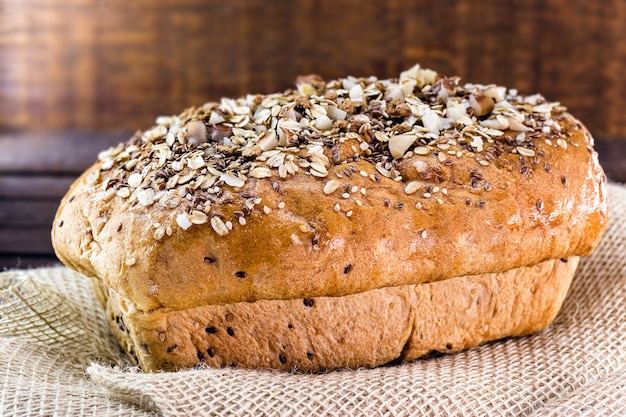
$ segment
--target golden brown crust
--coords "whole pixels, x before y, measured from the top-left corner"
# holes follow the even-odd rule
[[[192,367],[202,363],[217,367],[233,365],[248,368],[278,368],[287,370],[316,371],[341,368],[372,367],[398,360],[409,361],[434,351],[450,353],[469,348],[484,342],[510,336],[520,336],[539,331],[551,323],[558,311],[568,289],[578,261],[576,256],[566,261],[558,260],[544,262],[534,267],[517,269],[503,273],[455,278],[434,283],[377,289],[348,296],[293,300],[266,300],[248,303],[206,306],[177,311],[164,308],[149,312],[137,311],[135,306],[111,292],[107,304],[107,314],[117,338],[132,359],[146,371],[171,370]]]
[[[163,306],[179,309],[214,303],[343,295],[382,287],[434,281],[464,275],[503,271],[555,258],[586,255],[596,246],[606,225],[607,209],[603,174],[591,149],[591,135],[568,116],[569,146],[567,150],[538,141],[536,149],[544,154],[538,165],[520,163],[518,155],[504,154],[485,168],[470,158],[456,159],[452,165],[439,164],[435,156],[414,156],[400,161],[399,169],[407,180],[400,183],[380,175],[380,183],[368,177],[378,172],[372,164],[363,160],[329,167],[329,178],[337,172],[354,169],[352,176],[337,179],[342,188],[327,196],[322,190],[329,180],[299,172],[285,180],[275,178],[251,179],[240,193],[248,192],[263,200],[259,205],[271,208],[269,215],[257,208],[251,212],[244,227],[237,224],[227,236],[217,236],[208,222],[185,230],[175,227],[171,235],[155,241],[153,223],[171,221],[171,212],[155,204],[147,209],[130,205],[114,194],[94,190],[87,180],[97,165],[78,179],[61,204],[53,234],[57,254],[64,263],[88,275],[100,277],[117,292],[135,301],[143,311]],[[416,160],[440,169],[441,181],[427,180],[410,168]],[[404,190],[409,181],[420,181],[421,190],[409,195]],[[219,209],[227,218],[237,207],[238,200]],[[519,174],[525,166],[535,166],[529,175]],[[426,199],[424,189],[440,188]],[[343,199],[343,189],[358,189]],[[479,178],[477,188],[469,184],[472,178]],[[279,183],[278,191],[273,190],[272,183]]]
[[[455,351],[497,338],[526,334],[545,327],[558,311],[579,258],[595,249],[607,225],[606,180],[593,147],[593,137],[565,108],[538,95],[522,96],[503,87],[466,84],[417,66],[390,80],[346,78],[327,82],[314,76],[298,78],[297,89],[266,96],[249,96],[189,109],[177,116],[158,118],[154,127],[107,151],[74,183],[59,207],[51,235],[55,251],[64,264],[97,279],[110,295],[107,303],[115,335],[145,370],[186,368],[203,361],[210,364],[309,370],[379,365],[396,359],[409,360],[433,351]]]

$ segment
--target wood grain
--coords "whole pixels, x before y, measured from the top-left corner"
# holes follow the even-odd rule
[[[52,256],[53,252],[50,235],[50,229],[20,229],[0,228],[0,246],[2,255],[10,254],[11,255],[39,255]]]
[[[67,174],[76,176],[97,160],[98,152],[109,148],[130,137],[131,133],[108,132],[98,133],[64,132],[25,132],[21,133],[0,133],[0,174],[59,175]]]
[[[260,0],[207,1],[191,0],[137,1],[55,0],[44,2],[6,2],[0,20],[0,128],[31,131],[68,130],[106,131],[143,129],[152,123],[157,115],[176,113],[188,106],[227,96],[236,96],[251,92],[274,92],[290,87],[296,75],[316,72],[328,78],[347,74],[389,77],[417,62],[450,75],[458,74],[467,81],[504,84],[528,93],[540,91],[552,100],[560,100],[600,138],[626,139],[626,83],[622,82],[626,67],[626,1],[551,0],[473,1],[466,0],[365,2],[354,0],[310,0],[265,2]]]
[[[54,259],[49,236],[50,224],[57,203],[73,179],[97,159],[97,153],[129,137],[131,132],[149,127],[158,115],[179,113],[185,107],[248,93],[270,93],[290,88],[297,75],[315,73],[329,79],[346,75],[392,77],[417,62],[448,75],[460,75],[466,82],[497,83],[528,93],[539,92],[566,105],[594,133],[601,162],[611,180],[626,182],[626,35],[626,1],[549,0],[418,1],[298,0],[293,1],[231,0],[174,0],[150,1],[96,0],[0,1],[0,268],[44,264]]]
[[[59,176],[41,175],[0,175],[0,203],[3,199],[10,200],[40,201],[43,200],[60,200],[65,194],[76,177],[76,175]]]

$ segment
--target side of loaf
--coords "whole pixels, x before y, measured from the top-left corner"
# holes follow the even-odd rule
[[[217,304],[343,296],[382,288],[433,282],[468,275],[498,273],[564,257],[584,256],[598,244],[608,220],[605,181],[589,132],[561,106],[538,95],[524,96],[502,86],[466,84],[417,66],[391,80],[349,77],[326,82],[317,77],[300,78],[296,89],[273,95],[253,95],[188,109],[178,116],[158,118],[154,127],[101,154],[98,162],[77,180],[61,203],[52,232],[55,250],[62,262],[89,276],[97,276],[118,295],[132,301],[140,311],[149,312],[163,307],[178,310]]]
[[[543,329],[554,319],[564,299],[578,263],[578,256],[567,259],[546,261],[532,267],[524,267],[502,273],[460,277],[432,283],[382,288],[343,297],[326,297],[289,300],[263,300],[222,305],[212,305],[180,310],[162,308],[147,312],[138,310],[134,304],[108,289],[106,304],[107,315],[116,337],[133,362],[147,371],[173,370],[201,365],[312,371],[342,368],[371,367],[397,361],[408,361],[433,352],[456,352],[489,341],[505,337],[526,335]]]

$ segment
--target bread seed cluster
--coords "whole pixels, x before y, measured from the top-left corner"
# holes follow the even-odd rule
[[[227,99],[188,109],[176,116],[158,117],[154,127],[134,135],[129,141],[99,153],[100,168],[91,172],[88,182],[97,189],[124,200],[129,206],[141,208],[158,204],[170,215],[169,220],[154,223],[154,238],[159,239],[172,234],[175,227],[185,230],[208,222],[217,235],[226,236],[235,227],[245,227],[249,214],[256,210],[266,214],[286,207],[267,207],[261,199],[246,191],[249,184],[255,181],[271,181],[275,191],[280,188],[280,182],[294,175],[307,175],[319,178],[322,195],[339,195],[346,199],[368,193],[365,187],[344,187],[340,180],[359,175],[379,184],[383,178],[405,183],[403,192],[443,204],[447,191],[436,186],[423,189],[419,181],[404,179],[396,165],[404,158],[413,158],[416,172],[423,172],[427,164],[420,159],[434,158],[444,166],[453,165],[459,158],[472,158],[476,163],[469,176],[471,188],[480,184],[488,192],[492,186],[481,173],[481,168],[489,166],[501,153],[518,155],[524,166],[527,158],[542,163],[545,170],[550,171],[549,164],[540,160],[541,153],[535,141],[542,140],[549,146],[567,149],[568,141],[561,122],[566,109],[558,103],[546,101],[541,95],[521,96],[516,90],[494,85],[461,84],[458,77],[446,77],[417,65],[393,79],[361,78],[350,77],[325,82],[318,76],[298,77],[295,89],[268,95],[249,95],[235,99]],[[351,163],[360,160],[371,163],[373,172],[357,171]],[[229,218],[214,208],[230,204],[237,205]],[[354,212],[333,201],[333,206],[338,213],[351,218]],[[433,172],[430,179],[437,183],[437,172]],[[421,209],[423,202],[417,200],[414,208]],[[350,153],[338,152],[347,145]],[[355,197],[355,205],[362,206],[363,202]]]

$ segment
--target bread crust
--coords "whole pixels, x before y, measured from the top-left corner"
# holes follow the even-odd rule
[[[398,168],[403,174],[403,184],[381,176],[380,184],[368,177],[378,172],[373,165],[365,160],[328,167],[329,177],[352,167],[357,172],[341,181],[342,186],[359,189],[347,200],[338,192],[326,196],[322,190],[328,181],[300,171],[286,180],[275,178],[251,179],[241,190],[233,190],[234,202],[218,208],[227,219],[243,205],[241,194],[263,199],[261,205],[271,207],[269,214],[260,209],[250,212],[245,226],[235,225],[227,236],[218,236],[207,222],[184,230],[175,227],[172,236],[154,240],[155,223],[172,224],[173,211],[156,204],[147,208],[130,204],[119,196],[95,189],[88,179],[101,166],[99,162],[76,181],[60,205],[53,233],[54,248],[62,262],[89,276],[97,276],[118,293],[135,302],[142,311],[163,307],[180,309],[209,304],[223,304],[246,301],[345,295],[383,287],[429,282],[460,276],[504,271],[562,257],[587,255],[597,246],[607,222],[607,206],[604,175],[591,148],[593,141],[587,130],[567,114],[563,129],[570,133],[568,150],[538,142],[535,149],[545,155],[530,176],[521,175],[520,155],[504,154],[488,166],[478,169],[474,158],[460,158],[450,167],[439,163],[436,156],[414,156],[401,161]],[[441,181],[423,179],[412,166],[418,161],[441,169]],[[440,187],[440,191],[427,199],[419,192],[407,195],[404,190],[409,181],[420,181],[425,187]],[[470,172],[481,172],[481,184],[490,183],[490,191],[470,186]],[[337,204],[352,211],[351,217],[334,209]],[[550,173],[542,167],[549,163]],[[278,182],[278,192],[271,186]]]
[[[524,267],[503,273],[461,277],[432,283],[383,288],[347,296],[292,300],[265,300],[224,305],[211,305],[182,310],[162,308],[149,312],[139,311],[135,305],[109,290],[106,305],[107,315],[118,340],[133,361],[145,371],[174,370],[205,364],[215,367],[274,368],[304,372],[343,368],[372,367],[396,361],[410,361],[433,352],[452,353],[503,337],[526,335],[539,331],[551,323],[563,302],[578,263],[578,256],[566,260],[551,260],[532,267]]]
[[[341,367],[374,366],[396,360],[410,360],[433,351],[452,352],[502,337],[522,335],[545,327],[558,311],[580,256],[591,253],[604,235],[608,214],[606,183],[589,131],[558,103],[550,103],[540,95],[524,96],[503,87],[466,84],[416,66],[393,80],[353,77],[325,82],[319,77],[300,77],[296,89],[266,96],[252,95],[191,108],[177,116],[157,118],[157,125],[102,153],[95,164],[74,183],[60,204],[52,231],[52,242],[59,259],[71,268],[96,279],[107,294],[112,330],[131,356],[146,370],[185,368],[200,363],[319,371]]]

